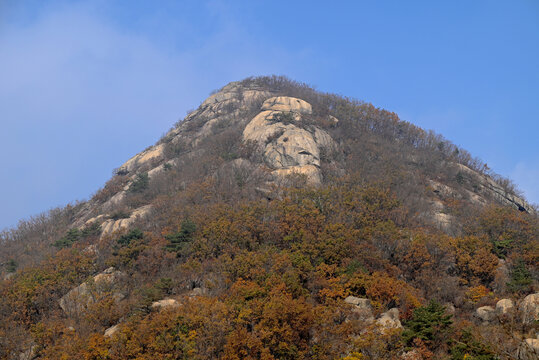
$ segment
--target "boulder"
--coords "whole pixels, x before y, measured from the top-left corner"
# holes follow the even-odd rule
[[[539,320],[539,293],[529,294],[531,295],[526,296],[520,305],[520,309],[522,314],[522,319],[523,323],[528,324],[533,322]]]
[[[403,327],[399,319],[399,310],[396,308],[392,308],[386,312],[382,313],[378,319],[377,318],[376,323],[385,329],[402,329]]]
[[[484,322],[488,322],[492,321],[497,318],[496,317],[496,311],[493,307],[489,306],[484,306],[477,308],[474,314],[475,317],[483,321]]]
[[[12,272],[4,274],[3,279],[4,280],[8,280],[12,278],[15,274],[15,272]]]
[[[97,301],[104,296],[111,294],[116,301],[120,301],[124,298],[124,294],[120,290],[120,286],[125,274],[111,267],[96,275],[91,279],[70,290],[69,292],[60,299],[59,304],[63,311],[69,316],[75,316],[79,314],[89,306]]]
[[[369,299],[354,297],[356,296],[349,296],[344,299],[345,303],[353,305],[353,312],[357,315],[359,319],[369,324],[374,323],[374,318],[371,303]]]
[[[401,355],[400,359],[403,360],[419,360],[423,359],[423,358],[420,352],[416,349],[412,349],[412,350],[406,352]]]
[[[175,308],[179,306],[179,304],[175,299],[167,298],[168,299],[163,299],[152,303],[151,308],[155,310],[158,310],[166,308]]]
[[[198,287],[196,287],[192,289],[188,294],[189,297],[196,297],[205,295],[206,291],[205,289]]]
[[[335,117],[331,115],[329,115],[328,118],[334,125],[337,125],[339,123],[339,119],[338,119]]]
[[[84,254],[87,254],[91,256],[93,256],[98,255],[99,251],[98,252],[97,245],[95,244],[91,244],[82,250],[83,255]]]
[[[111,337],[120,330],[120,325],[118,324],[115,325],[110,327],[105,330],[104,335],[106,337]]]
[[[535,360],[539,359],[539,339],[528,338],[524,340],[519,347],[518,352],[518,360]]]
[[[502,315],[507,314],[513,310],[514,306],[513,301],[509,299],[500,299],[496,304],[496,311],[497,313]]]
[[[37,353],[38,347],[39,349],[38,345],[34,344],[35,345],[32,345],[24,351],[20,353],[19,352],[18,359],[21,360],[32,360],[36,358],[38,354]]]
[[[456,310],[455,306],[451,303],[447,303],[444,305],[446,309],[446,313],[448,314],[455,315],[456,311]]]

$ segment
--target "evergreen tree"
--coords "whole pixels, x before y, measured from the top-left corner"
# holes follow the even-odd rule
[[[433,300],[425,307],[419,307],[414,310],[412,318],[405,323],[405,330],[403,333],[403,339],[407,346],[411,346],[415,338],[420,339],[428,345],[438,343],[445,337],[446,333],[450,330],[452,323],[451,315],[445,315],[445,307]]]
[[[458,341],[455,341],[455,345],[452,346],[450,351],[452,360],[494,360],[498,359],[494,352],[488,349],[488,347],[474,339],[473,336],[469,330],[464,330]]]
[[[527,268],[523,260],[521,259],[512,267],[510,277],[511,275],[511,280],[506,284],[512,292],[517,292],[524,291],[528,289],[532,282],[532,277],[530,272]]]
[[[196,224],[186,217],[182,222],[180,231],[172,234],[167,235],[166,238],[170,243],[165,246],[168,251],[179,253],[183,248],[185,244],[191,241],[196,230]]]

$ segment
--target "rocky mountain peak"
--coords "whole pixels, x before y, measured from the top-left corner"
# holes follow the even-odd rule
[[[111,220],[109,216],[125,206],[132,185],[142,175],[150,182],[161,181],[169,168],[184,168],[186,162],[195,161],[189,166],[196,166],[196,160],[216,151],[215,156],[220,157],[219,165],[205,175],[216,177],[243,177],[257,183],[254,187],[266,194],[273,185],[283,184],[289,176],[301,176],[310,185],[321,185],[324,181],[323,163],[333,169],[333,176],[340,176],[347,173],[347,165],[340,160],[328,158],[328,154],[337,154],[342,159],[346,159],[346,137],[365,137],[365,133],[352,134],[343,129],[336,113],[319,101],[324,96],[301,84],[284,82],[274,78],[256,78],[230,83],[209,96],[196,110],[192,111],[157,143],[131,158],[117,169],[117,173],[124,182],[102,202],[90,202],[86,209],[86,215],[80,217],[76,224],[80,225],[99,218],[104,222],[104,235],[129,227],[136,219],[151,214],[152,204],[142,203],[137,207],[130,206],[129,215],[121,219]],[[490,177],[454,160],[443,159],[444,166],[450,177],[445,179],[437,174],[423,174],[423,186],[431,191],[417,198],[424,209],[418,216],[446,231],[453,231],[456,220],[446,204],[452,201],[468,201],[475,206],[483,207],[493,201],[527,212],[534,212],[533,208],[522,198],[504,188]],[[377,152],[384,152],[378,139],[374,137],[364,139],[365,153],[353,155],[360,156],[378,158]],[[366,132],[383,124],[383,120],[376,120]],[[421,167],[420,161],[411,160],[412,167]],[[396,166],[406,168],[404,157]],[[383,139],[398,145],[400,139]],[[392,121],[385,126],[402,126]],[[337,100],[329,95],[325,95],[329,102]],[[367,108],[360,104],[358,110],[365,112]],[[458,178],[455,184],[451,176]]]
[[[505,342],[503,353],[534,360],[538,343],[534,338],[539,318],[537,284],[538,217],[508,181],[488,171],[484,164],[442,137],[399,119],[397,115],[365,103],[318,91],[285,78],[269,77],[231,83],[211,95],[156,143],[125,162],[101,190],[88,201],[61,209],[26,223],[2,237],[0,297],[2,301],[0,334],[0,358],[75,358],[83,352],[89,356],[107,354],[116,359],[157,357],[234,358],[254,344],[253,359],[264,353],[267,357],[345,359],[361,337],[379,358],[413,358],[439,356],[409,340],[420,333],[415,324],[441,328],[459,344],[443,356],[478,350],[474,355],[484,356],[484,333]],[[172,342],[162,341],[162,334],[172,334]],[[463,333],[461,323],[478,335]],[[284,340],[291,351],[282,352]],[[450,343],[444,334],[439,343]],[[404,346],[417,346],[405,353]]]

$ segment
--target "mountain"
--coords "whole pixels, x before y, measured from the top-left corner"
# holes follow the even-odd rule
[[[3,269],[0,339],[0,355],[6,358],[33,358],[52,359],[82,357],[90,359],[163,358],[283,359],[474,358],[533,358],[539,308],[537,289],[539,249],[539,224],[536,209],[525,201],[510,181],[491,172],[486,165],[439,135],[399,119],[397,115],[366,103],[332,94],[321,93],[304,84],[275,76],[250,78],[223,86],[172,128],[161,139],[117,168],[113,177],[92,198],[21,222],[18,228],[2,233],[0,259]]]

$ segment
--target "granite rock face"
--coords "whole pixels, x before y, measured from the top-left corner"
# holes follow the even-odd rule
[[[123,173],[128,173],[133,171],[152,161],[161,161],[164,157],[164,144],[158,144],[153,146],[134,156],[121,166],[118,170],[118,172]]]
[[[315,126],[306,124],[303,120],[304,116],[312,113],[312,108],[310,104],[300,99],[280,96],[267,99],[261,107],[262,111],[249,122],[243,132],[243,140],[257,142],[262,151],[265,164],[271,171],[276,179],[281,178],[295,173],[305,175],[310,184],[321,184],[320,167],[320,155],[322,148],[331,148],[335,145],[333,140],[327,132]]]
[[[87,281],[72,289],[60,299],[59,304],[63,311],[70,317],[76,316],[86,310],[89,306],[97,301],[101,298],[109,295],[113,297],[116,302],[122,300],[125,296],[121,291],[121,284],[126,275],[122,272],[118,271],[112,267],[110,267]]]
[[[523,323],[527,324],[531,323],[535,321],[539,321],[539,293],[534,293],[536,294],[531,294],[525,297],[520,305],[520,309],[522,313],[522,319]]]
[[[102,232],[101,235],[102,237],[123,229],[128,229],[137,219],[145,217],[149,215],[152,209],[151,205],[147,205],[136,209],[132,211],[132,212],[128,218],[120,219],[116,220],[112,219],[108,219],[101,224],[101,228]]]
[[[525,200],[514,194],[508,192],[490,177],[479,173],[461,164],[455,163],[452,165],[456,167],[460,174],[463,174],[463,178],[467,181],[472,182],[476,189],[475,193],[477,197],[473,200],[483,202],[480,197],[485,197],[492,198],[500,203],[528,213],[533,213],[534,209]]]

